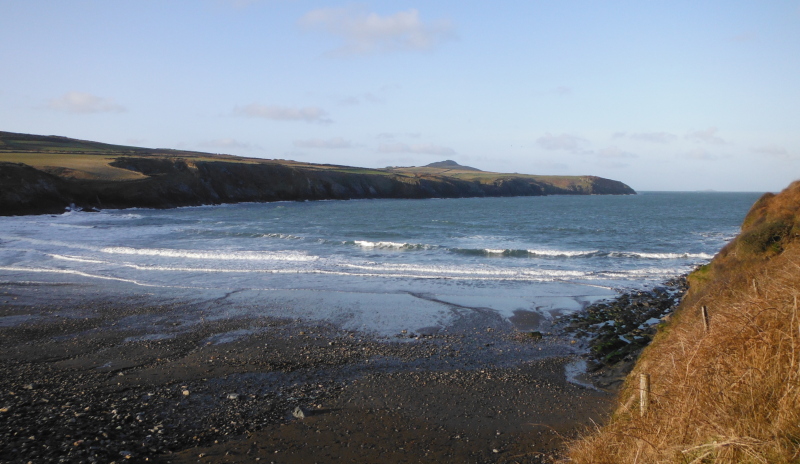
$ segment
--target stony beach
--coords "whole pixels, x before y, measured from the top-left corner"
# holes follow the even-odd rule
[[[0,285],[0,457],[3,462],[230,462],[320,463],[327,462],[549,462],[558,456],[565,440],[585,430],[608,413],[613,394],[568,382],[565,371],[583,345],[553,331],[531,336],[530,322],[537,322],[534,314],[518,314],[517,326],[491,312],[465,311],[455,325],[429,333],[399,333],[390,338],[343,330],[335,326],[273,317],[207,317],[202,305],[178,301],[155,302],[146,294],[112,298],[100,287],[7,282]]]

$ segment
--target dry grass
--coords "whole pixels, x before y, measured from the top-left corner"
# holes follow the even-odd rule
[[[84,179],[123,180],[134,180],[147,177],[140,173],[114,167],[108,164],[114,160],[114,157],[80,154],[26,153],[0,153],[0,161],[26,164],[35,168],[65,177]]]
[[[607,425],[572,444],[569,463],[800,463],[800,309],[800,243],[791,234],[780,239],[780,247],[763,250],[767,260],[748,253],[743,257],[735,256],[740,243],[732,243],[724,259],[712,264],[711,278],[697,282],[669,325],[663,329],[641,357],[620,394],[620,406]],[[641,418],[638,403],[638,377],[639,373],[650,373],[652,386],[651,405],[647,414]],[[772,207],[796,213],[800,203],[800,184],[796,184],[775,199]],[[710,330],[705,332],[700,314],[702,305],[707,306],[711,319]],[[755,216],[767,214],[755,212],[748,217],[753,228],[762,222]],[[749,231],[747,227],[737,241]]]

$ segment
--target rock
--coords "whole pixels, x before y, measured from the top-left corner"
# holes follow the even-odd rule
[[[540,340],[543,338],[543,334],[541,332],[537,331],[533,331],[528,333],[528,337],[532,339],[533,340]]]
[[[184,389],[185,390],[182,390],[183,397],[184,396],[189,396],[190,394],[189,390]]]
[[[241,396],[237,393],[230,393],[227,395],[227,399],[232,400],[238,400],[240,397]]]
[[[122,451],[118,454],[121,456],[126,459],[131,459],[134,455],[132,452],[128,451]]]
[[[295,418],[300,419],[304,419],[309,415],[309,411],[304,408],[300,406],[298,406],[293,410],[292,414]]]

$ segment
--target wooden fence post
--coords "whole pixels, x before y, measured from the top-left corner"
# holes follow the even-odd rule
[[[710,329],[710,321],[708,311],[706,306],[705,305],[701,307],[701,313],[705,332],[708,333]]]
[[[640,414],[643,418],[647,413],[649,408],[650,400],[650,374],[640,374]]]

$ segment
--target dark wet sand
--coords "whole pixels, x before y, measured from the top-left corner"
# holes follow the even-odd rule
[[[466,316],[455,325],[428,337],[405,334],[382,340],[327,325],[264,317],[203,319],[202,307],[182,302],[155,304],[144,297],[113,300],[90,293],[75,299],[83,290],[69,290],[70,298],[61,298],[59,287],[1,284],[0,297],[0,461],[9,462],[225,462],[323,463],[328,462],[510,462],[549,462],[568,438],[606,416],[613,396],[566,382],[564,371],[570,341],[551,335],[538,340],[525,336],[503,319],[481,312]],[[290,413],[299,405],[309,413],[305,419],[295,419]]]

